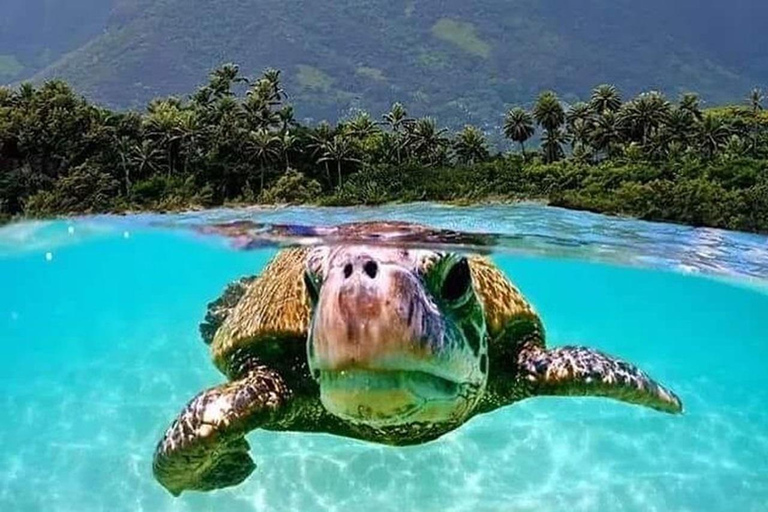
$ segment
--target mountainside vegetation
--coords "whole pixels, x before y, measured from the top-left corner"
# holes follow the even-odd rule
[[[15,80],[28,78],[57,61],[66,53],[76,50],[102,35],[108,27],[110,15],[118,2],[111,0],[4,0],[0,6],[0,84]]]
[[[114,108],[140,108],[153,98],[193,92],[202,75],[223,61],[236,61],[248,69],[278,68],[303,121],[347,119],[358,110],[383,111],[395,100],[407,102],[415,115],[430,115],[454,129],[468,122],[490,130],[502,124],[502,114],[511,104],[529,104],[542,89],[556,89],[567,104],[586,96],[595,83],[612,83],[632,96],[644,89],[660,90],[672,98],[688,90],[697,90],[713,105],[741,100],[742,92],[768,80],[768,30],[768,3],[758,0],[734,0],[726,3],[695,0],[578,0],[494,0],[423,2],[412,0],[381,0],[317,2],[292,0],[7,0],[0,26],[0,83],[62,78],[92,101]]]
[[[281,72],[271,69],[249,80],[235,65],[222,65],[187,99],[169,97],[152,100],[144,111],[114,111],[88,102],[62,81],[0,89],[0,217],[149,209],[163,210],[231,204],[274,203],[310,203],[344,205],[427,200],[468,202],[494,200],[541,199],[555,205],[669,221],[768,233],[768,119],[763,91],[754,88],[740,105],[705,110],[698,95],[689,92],[672,101],[656,90],[625,98],[614,85],[597,85],[585,100],[566,106],[554,91],[539,92],[530,109],[515,105],[504,114],[498,136],[508,138],[517,150],[501,154],[489,144],[487,132],[470,124],[453,133],[429,117],[413,117],[401,102],[374,116],[362,111],[338,123],[300,123],[283,87]],[[307,80],[321,81],[309,71]],[[530,143],[538,135],[540,146]]]

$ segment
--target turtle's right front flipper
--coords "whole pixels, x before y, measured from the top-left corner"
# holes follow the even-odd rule
[[[680,413],[684,410],[682,403],[675,393],[658,383],[634,365],[589,348],[569,346],[553,348],[548,350],[533,343],[524,344],[518,355],[517,371],[530,388],[531,395],[586,396],[601,396],[651,408],[660,411],[670,413]]]
[[[263,366],[257,366],[240,379],[203,391],[190,401],[168,429],[156,449],[153,462],[153,469],[156,479],[171,493],[176,496],[186,490],[206,491],[235,485],[247,478],[256,466],[248,454],[249,446],[243,435],[256,428],[270,423],[287,403],[290,397],[290,393],[279,374]]]

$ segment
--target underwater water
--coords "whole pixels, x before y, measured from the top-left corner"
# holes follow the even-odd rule
[[[0,228],[0,411],[0,511],[238,511],[301,510],[580,511],[584,510],[691,511],[768,511],[768,368],[768,237],[634,221],[530,205],[462,208],[421,204],[373,209],[323,209],[225,210],[170,216],[96,217],[16,224]],[[169,423],[195,393],[223,381],[197,331],[206,307],[232,279],[257,273],[277,248],[234,250],[226,239],[202,235],[186,227],[243,218],[266,223],[327,224],[350,220],[400,219],[467,231],[481,231],[506,235],[492,257],[535,305],[547,328],[549,345],[584,344],[633,362],[676,392],[685,403],[685,413],[678,417],[601,398],[533,398],[476,418],[457,430],[428,444],[397,449],[328,435],[253,431],[248,437],[258,469],[240,486],[211,493],[186,493],[175,499],[153,479],[151,465],[154,447]]]

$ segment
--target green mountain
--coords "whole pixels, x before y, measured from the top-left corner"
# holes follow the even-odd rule
[[[104,33],[111,13],[116,4],[110,0],[1,0],[0,5],[0,83],[28,77],[54,63],[67,52],[75,50]]]
[[[282,69],[286,87],[301,119],[334,119],[360,107],[378,114],[395,101],[403,101],[415,115],[428,113],[453,126],[469,122],[483,126],[498,125],[506,107],[514,103],[529,103],[540,90],[553,87],[566,102],[585,97],[593,86],[602,82],[614,83],[628,95],[643,89],[660,89],[671,95],[695,89],[711,104],[742,100],[752,86],[768,83],[768,30],[768,3],[763,0],[733,0],[724,4],[697,0],[489,0],[428,2],[413,0],[336,0],[328,2],[301,0],[3,0],[11,5],[11,19],[0,23],[0,81],[62,77],[95,101],[118,107],[136,107],[157,96],[188,93],[205,80],[207,72],[223,62],[237,62],[246,74],[254,75],[269,66]],[[29,4],[41,4],[33,16]]]

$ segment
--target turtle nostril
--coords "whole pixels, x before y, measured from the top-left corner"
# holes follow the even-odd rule
[[[375,278],[377,274],[378,271],[378,267],[375,261],[368,261],[364,264],[363,268],[364,272],[371,278]]]
[[[344,275],[345,278],[349,278],[351,275],[353,271],[353,266],[351,263],[347,263],[344,267],[343,271]]]

